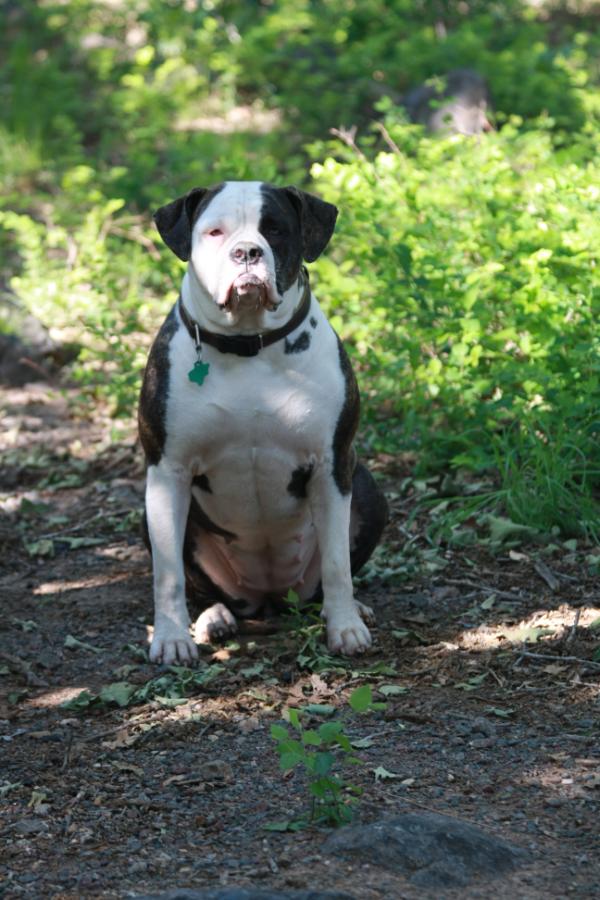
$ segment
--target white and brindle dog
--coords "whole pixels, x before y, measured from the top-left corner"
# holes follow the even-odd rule
[[[367,469],[356,461],[353,445],[359,410],[358,388],[348,357],[310,290],[303,261],[313,261],[323,252],[334,230],[337,208],[294,187],[278,188],[262,182],[230,182],[208,189],[197,189],[159,209],[154,218],[163,240],[179,258],[189,263],[180,295],[154,342],[145,371],[139,409],[140,438],[147,460],[146,525],[154,572],[155,623],[149,658],[154,662],[190,664],[198,657],[197,644],[235,633],[237,617],[250,617],[278,602],[292,589],[303,602],[322,598],[329,648],[350,656],[370,647],[372,611],[353,598],[352,576],[370,557],[387,519],[387,503]],[[186,598],[203,609],[191,634]]]

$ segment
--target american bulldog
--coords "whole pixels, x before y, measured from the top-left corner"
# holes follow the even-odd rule
[[[197,188],[157,210],[154,221],[164,242],[187,266],[179,297],[157,335],[147,360],[139,406],[139,432],[147,464],[145,521],[153,565],[155,618],[150,657],[153,662],[191,664],[198,656],[197,645],[235,633],[238,618],[257,616],[266,607],[279,604],[291,588],[302,601],[321,600],[330,651],[351,655],[365,651],[371,644],[372,611],[353,597],[352,577],[371,555],[388,517],[386,501],[367,468],[356,460],[353,443],[359,415],[359,394],[349,358],[311,291],[304,263],[313,261],[323,252],[334,230],[337,208],[301,190],[258,182],[227,182],[211,188]],[[191,630],[187,599],[202,610]]]

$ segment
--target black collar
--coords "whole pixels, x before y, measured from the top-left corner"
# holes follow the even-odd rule
[[[181,296],[178,301],[178,310],[183,323],[198,347],[198,340],[215,348],[222,353],[232,353],[242,357],[254,357],[265,347],[275,343],[288,335],[302,323],[309,313],[311,302],[311,292],[307,274],[304,269],[303,273],[304,283],[304,290],[301,302],[290,320],[282,327],[263,333],[248,335],[235,334],[229,335],[208,331],[200,327],[196,321],[190,317],[183,304]]]

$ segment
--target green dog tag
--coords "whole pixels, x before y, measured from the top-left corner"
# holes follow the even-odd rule
[[[209,371],[209,364],[198,360],[194,365],[193,369],[189,371],[188,376],[189,380],[199,385],[202,385]]]

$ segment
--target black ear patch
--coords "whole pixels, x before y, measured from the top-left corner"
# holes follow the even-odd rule
[[[284,189],[287,195],[299,214],[302,232],[303,250],[304,261],[311,262],[317,259],[326,247],[333,233],[338,212],[335,206],[295,187],[291,186]]]
[[[193,225],[198,216],[224,185],[220,185],[215,188],[195,188],[185,195],[158,209],[153,216],[156,226],[166,245],[183,261],[188,261],[191,254],[191,239]]]

